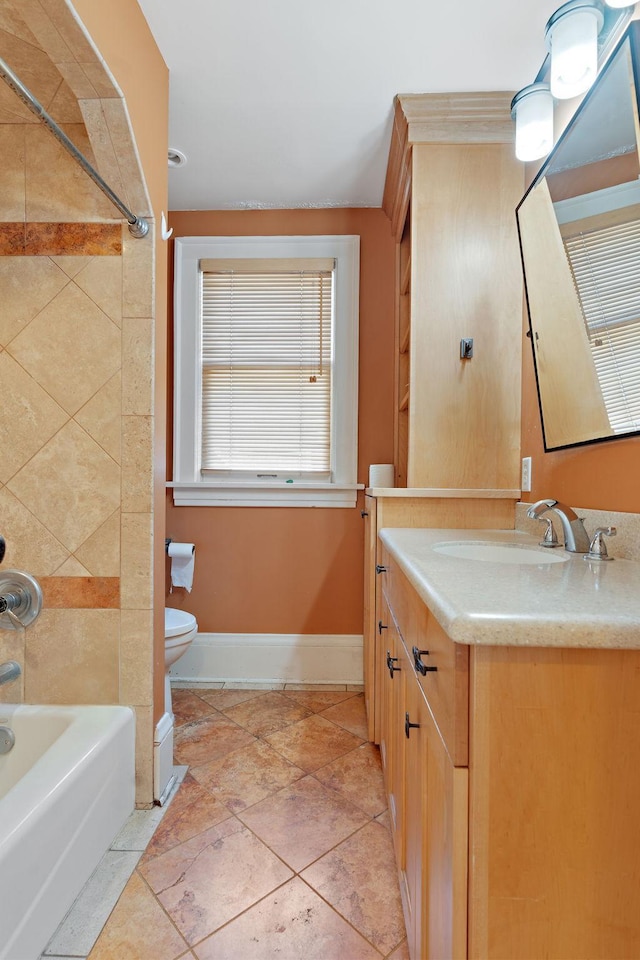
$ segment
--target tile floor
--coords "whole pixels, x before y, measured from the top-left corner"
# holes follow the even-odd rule
[[[367,742],[362,694],[351,690],[191,689],[173,690],[176,721],[175,762],[190,767],[89,955],[90,960],[257,960],[274,957],[286,960],[409,960],[377,748]]]

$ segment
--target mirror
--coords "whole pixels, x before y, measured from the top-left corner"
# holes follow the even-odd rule
[[[640,21],[632,23],[519,205],[517,216],[545,450],[551,450],[640,432],[640,176],[637,85],[637,52],[640,48]]]

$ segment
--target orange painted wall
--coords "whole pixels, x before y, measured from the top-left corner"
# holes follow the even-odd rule
[[[362,630],[363,497],[360,493],[357,509],[174,507],[169,493],[167,500],[167,534],[175,540],[196,543],[196,569],[192,594],[179,589],[168,598],[171,605],[183,607],[195,613],[201,631],[212,632],[361,634]],[[328,209],[320,210],[173,212],[169,220],[176,236],[355,234],[361,237],[359,387],[359,435],[358,480],[366,484],[369,463],[393,461],[394,246],[389,221],[381,209]],[[172,395],[171,374],[168,394]]]
[[[90,0],[73,0],[76,11],[124,94],[156,223],[159,227],[161,212],[168,210],[168,135],[169,71],[159,51],[149,27],[136,0],[111,0],[101,3]],[[162,585],[164,580],[165,490],[166,397],[165,392],[167,360],[167,306],[168,244],[156,237],[155,363],[154,462],[154,515],[153,524],[154,560],[154,583]],[[154,720],[162,713],[164,698],[164,592],[156,586],[154,600]]]

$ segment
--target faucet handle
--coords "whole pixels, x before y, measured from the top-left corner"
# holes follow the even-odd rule
[[[539,543],[540,546],[551,548],[558,547],[559,544],[556,532],[551,518],[544,516],[536,518],[538,520],[546,523],[547,525],[543,538]]]
[[[604,536],[615,536],[618,530],[614,527],[600,527],[595,530],[588,552],[585,556],[585,559],[592,560],[610,560],[615,559],[608,555],[606,544],[604,540]]]

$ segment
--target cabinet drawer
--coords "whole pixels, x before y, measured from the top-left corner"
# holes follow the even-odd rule
[[[454,643],[443,630],[394,561],[387,557],[385,583],[388,601],[396,620],[401,637],[414,668],[415,675],[421,686],[450,757],[455,766],[468,766],[469,691],[469,646]],[[426,672],[420,672],[420,663]],[[414,647],[418,653],[414,657]]]

